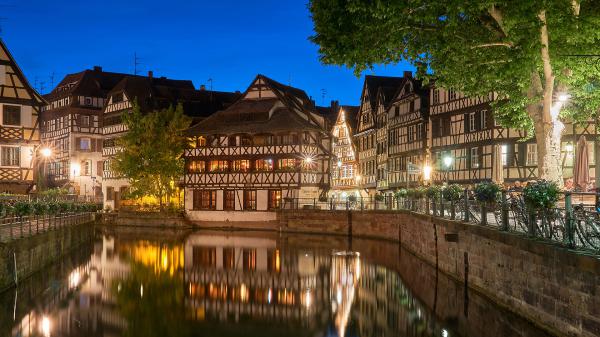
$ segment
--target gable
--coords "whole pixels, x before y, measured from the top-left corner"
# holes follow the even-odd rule
[[[0,42],[0,99],[11,102],[36,105],[40,106],[44,104],[44,100],[30,85],[1,39]]]
[[[253,83],[249,86],[246,92],[241,99],[258,99],[273,98],[277,98],[277,96],[273,90],[266,82],[263,78],[257,77]]]

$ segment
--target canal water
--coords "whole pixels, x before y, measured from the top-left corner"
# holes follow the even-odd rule
[[[211,232],[143,231],[120,229],[99,229],[94,242],[79,249],[47,269],[20,283],[18,288],[0,294],[0,336],[269,336],[336,336],[340,337],[395,336],[483,337],[506,336],[547,336],[544,332],[443,275],[394,243],[311,235],[283,235],[265,232],[215,231]]]

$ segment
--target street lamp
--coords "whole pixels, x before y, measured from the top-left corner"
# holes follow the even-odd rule
[[[432,167],[429,165],[425,165],[423,168],[423,180],[427,182],[430,181],[431,177]]]
[[[40,150],[41,155],[45,158],[47,158],[51,157],[52,153],[52,150],[50,148],[46,147],[45,147]]]
[[[450,166],[452,165],[453,159],[450,155],[446,155],[443,159],[443,162],[446,169],[446,183],[448,186],[449,182],[449,176]]]
[[[568,101],[571,97],[571,95],[567,93],[563,92],[558,94],[558,101],[563,102],[564,102]]]

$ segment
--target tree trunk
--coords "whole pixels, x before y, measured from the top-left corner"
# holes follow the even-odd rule
[[[538,161],[538,178],[556,182],[561,186],[563,185],[562,173],[561,150],[561,134],[564,127],[560,121],[557,121],[553,123],[543,123],[536,125],[536,137]]]

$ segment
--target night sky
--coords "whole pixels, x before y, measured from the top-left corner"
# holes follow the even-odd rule
[[[1,36],[32,84],[39,90],[44,81],[44,94],[50,90],[51,75],[54,71],[54,86],[66,74],[76,72],[99,65],[106,71],[134,73],[134,52],[140,57],[138,71],[143,74],[152,69],[154,75],[178,79],[192,79],[197,88],[204,83],[209,89],[211,77],[214,90],[243,91],[258,72],[284,83],[302,88],[321,105],[335,99],[344,104],[358,105],[362,83],[350,69],[319,64],[317,46],[307,40],[312,33],[312,24],[307,7],[307,0],[200,1],[182,0],[160,1],[123,1],[0,0],[0,14]],[[409,69],[407,63],[394,66],[378,67],[372,73],[379,75],[401,75],[404,69]],[[323,100],[323,89],[327,92]]]

